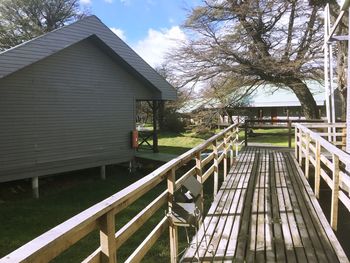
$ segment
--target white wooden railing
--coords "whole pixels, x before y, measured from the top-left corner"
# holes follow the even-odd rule
[[[163,165],[148,175],[115,194],[87,209],[24,245],[0,260],[0,262],[47,262],[54,258],[96,229],[100,231],[100,246],[83,262],[115,262],[118,249],[146,222],[164,205],[168,203],[168,211],[171,212],[173,194],[189,176],[195,176],[202,185],[209,177],[214,176],[214,195],[218,192],[219,172],[219,165],[223,162],[223,175],[225,179],[228,171],[228,165],[233,166],[233,152],[238,150],[238,125],[234,124],[196,147]],[[170,238],[170,262],[177,262],[177,228],[166,215],[161,219],[157,225],[128,258],[125,262],[139,262],[165,230],[169,226]],[[168,188],[163,192],[126,224],[116,231],[116,215],[166,179]],[[176,171],[193,160],[194,158],[196,164],[177,180],[175,178]],[[208,152],[205,158],[201,158],[203,152]],[[201,197],[203,206],[203,191]]]
[[[321,178],[325,181],[332,191],[331,206],[331,211],[330,222],[333,229],[337,231],[339,199],[350,212],[350,179],[349,175],[350,159],[350,155],[341,149],[345,148],[346,127],[346,123],[340,123],[328,124],[324,123],[312,124],[295,124],[295,155],[301,167],[302,163],[302,159],[305,158],[305,176],[309,179],[310,163],[313,165],[315,173],[314,176],[314,191],[317,198],[319,198],[320,192],[320,184]]]

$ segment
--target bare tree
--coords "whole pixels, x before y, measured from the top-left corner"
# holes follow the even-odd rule
[[[305,81],[311,79],[319,80],[323,79],[322,68],[323,23],[320,15],[322,6],[307,0],[207,0],[202,5],[195,8],[191,11],[184,25],[190,39],[185,43],[168,58],[175,72],[180,73],[180,78],[184,81],[182,85],[219,78],[231,78],[241,82],[242,86],[270,83],[280,87],[287,87],[294,92],[301,104],[305,118],[319,118],[316,103]]]
[[[251,95],[255,92],[259,85],[253,85],[242,87],[241,83],[232,78],[216,78],[215,80],[211,80],[207,86],[202,92],[202,98],[207,99],[208,101],[212,100],[218,107],[213,107],[212,111],[214,115],[225,115],[229,117],[229,122],[233,122],[231,112],[233,108],[248,106],[251,100]]]
[[[0,0],[0,50],[7,49],[38,36],[44,33],[49,32],[72,22],[80,18],[85,15],[86,11],[81,11],[79,4],[79,0]]]

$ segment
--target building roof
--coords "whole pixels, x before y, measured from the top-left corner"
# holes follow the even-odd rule
[[[300,102],[296,96],[291,90],[279,88],[277,90],[275,85],[267,84],[261,87],[258,87],[256,91],[252,93],[247,101],[247,105],[245,107],[288,107],[299,107],[301,106]],[[217,109],[223,107],[222,103],[218,100],[213,98],[198,98],[187,101],[178,111],[180,113],[190,113],[202,109]],[[324,86],[314,81],[308,81],[307,84],[312,93],[317,105],[319,106],[323,106],[325,102],[325,95]]]
[[[89,16],[74,23],[55,30],[11,48],[0,53],[0,79],[66,48],[76,43],[85,39],[92,39],[102,47],[111,57],[119,62],[128,70],[132,72],[137,76],[148,86],[159,91],[162,96],[158,99],[169,100],[174,100],[176,97],[176,89],[171,85],[149,65],[134,51],[95,16]]]
[[[258,88],[252,95],[248,107],[296,107],[301,106],[300,102],[296,96],[291,90],[285,89],[276,89],[276,87],[269,84]],[[324,87],[318,83],[310,80],[307,84],[312,93],[317,105],[319,106],[323,106],[325,102],[325,96]]]

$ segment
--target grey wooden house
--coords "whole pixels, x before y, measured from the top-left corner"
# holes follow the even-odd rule
[[[79,21],[0,53],[0,182],[34,177],[73,170],[99,166],[127,161],[133,157],[134,153],[130,143],[130,133],[135,127],[135,100],[149,100],[154,101],[175,99],[176,95],[175,89],[95,16],[89,16]]]

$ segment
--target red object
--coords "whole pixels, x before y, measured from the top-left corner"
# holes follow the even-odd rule
[[[137,130],[133,130],[132,133],[132,148],[133,148],[137,149],[138,147],[138,132]]]

